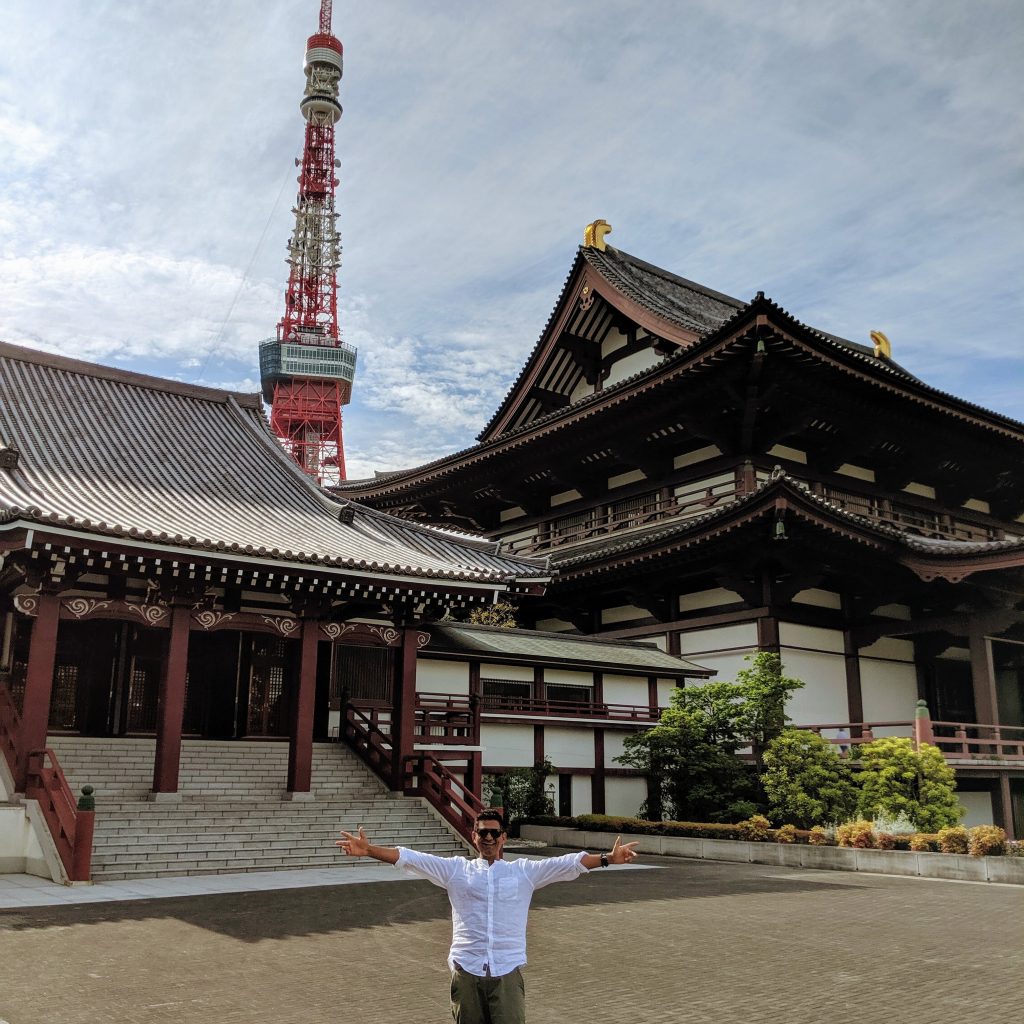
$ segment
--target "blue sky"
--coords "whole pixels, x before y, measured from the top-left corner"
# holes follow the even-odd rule
[[[339,280],[344,335],[359,351],[359,369],[344,428],[350,477],[416,464],[468,445],[493,412],[543,328],[588,221],[601,217],[613,224],[612,245],[746,300],[760,290],[813,326],[865,343],[872,328],[889,334],[895,358],[927,383],[1024,420],[1024,201],[1023,6],[1017,0],[753,3],[746,0],[568,0],[497,5],[453,0],[335,1],[334,26],[346,49],[338,143],[343,264]],[[298,110],[305,38],[315,29],[319,0],[4,0],[0,22],[0,339],[152,373],[247,391],[258,390],[257,347],[280,319],[302,123]]]

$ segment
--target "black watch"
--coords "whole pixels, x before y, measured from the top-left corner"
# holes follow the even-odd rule
[[[601,867],[606,868],[609,866],[609,859],[607,854],[601,853],[600,856],[600,863]]]

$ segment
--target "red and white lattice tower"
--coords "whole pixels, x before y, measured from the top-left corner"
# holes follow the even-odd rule
[[[300,467],[324,486],[345,478],[341,407],[350,401],[357,351],[341,341],[337,309],[337,276],[341,252],[335,208],[336,169],[334,127],[343,112],[337,96],[343,71],[343,45],[331,32],[331,0],[321,0],[319,31],[308,39],[305,57],[306,86],[300,108],[306,121],[304,149],[300,165],[299,189],[295,207],[295,229],[289,241],[289,275],[284,314],[277,328],[277,337],[260,344],[260,365],[263,396],[271,405],[271,426]]]

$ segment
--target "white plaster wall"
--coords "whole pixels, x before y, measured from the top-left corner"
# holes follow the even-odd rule
[[[845,661],[841,655],[783,648],[781,654],[784,675],[801,679],[805,684],[804,688],[792,695],[786,709],[794,726],[834,723],[845,723],[849,721],[846,680]]]
[[[641,469],[636,469],[607,478],[607,486],[609,490],[632,483],[638,482],[647,479],[646,475]]]
[[[618,361],[611,366],[609,376],[604,383],[604,387],[609,387],[626,378],[658,363],[661,358],[651,349],[647,349],[634,353]]]
[[[636,817],[647,795],[646,781],[642,778],[608,777],[605,781],[605,808],[607,814],[617,816]]]
[[[603,688],[604,700],[608,703],[615,703],[646,706],[648,702],[648,689],[646,677],[609,674],[603,674]]]
[[[746,655],[757,648],[757,630],[756,623],[750,622],[683,633],[679,635],[680,653],[685,657],[704,662],[695,655],[709,653],[723,653],[737,650]]]
[[[545,753],[554,766],[560,769],[573,768],[594,768],[594,735],[590,729],[578,729],[547,726],[544,731]]]
[[[873,610],[876,615],[908,621],[912,620],[912,610],[909,606],[894,603],[878,606]]]
[[[841,607],[841,596],[837,593],[815,588],[810,588],[794,595],[793,602],[803,604],[839,610]]]
[[[737,603],[738,596],[735,592],[724,588],[711,589],[679,595],[679,612],[685,612]]]
[[[544,672],[544,682],[559,685],[573,685],[593,687],[593,673],[545,667]]]
[[[668,680],[658,679],[658,702],[660,707],[668,707],[671,702],[671,692],[675,689],[677,684],[674,680]]]
[[[606,730],[604,737],[604,767],[624,767],[614,759],[618,757],[624,752],[624,740],[630,733],[623,731],[618,731]]]
[[[974,826],[994,823],[994,815],[991,794],[982,792],[962,792],[958,791],[956,795],[967,810],[962,819],[962,824],[969,828]]]
[[[601,625],[611,625],[616,623],[646,619],[650,618],[650,613],[643,609],[630,605],[625,605],[601,610]]]
[[[46,878],[51,878],[51,872],[25,805],[0,806],[0,874],[19,874],[26,873]]]
[[[860,658],[861,687],[865,720],[869,722],[890,721],[900,721],[911,722],[914,717],[917,698],[917,680],[915,667],[911,664],[873,659]],[[873,731],[876,736],[911,735],[912,727],[881,727]]]
[[[735,680],[739,671],[745,668],[749,668],[749,664],[745,660],[745,655],[751,652],[745,648],[736,652],[712,654],[688,655],[683,655],[705,668],[716,671],[716,675],[706,680],[702,679],[687,680],[687,686],[699,686],[707,682],[731,682]]]
[[[532,682],[534,677],[533,668],[529,666],[492,664],[484,663],[480,667],[481,678],[504,679]]]
[[[673,468],[684,468],[691,465],[714,458],[723,454],[721,450],[715,445],[710,445],[699,449],[676,456],[673,461]]]
[[[469,695],[469,663],[446,660],[436,660],[418,657],[416,669],[416,690],[421,693]]]
[[[912,641],[887,637],[883,637],[871,645],[862,648],[858,651],[860,659],[871,658],[877,658],[908,663],[914,663],[914,647]]]
[[[843,636],[842,631],[785,622],[779,622],[780,645],[784,648],[804,648],[810,650],[843,654]]]
[[[574,632],[575,626],[571,623],[564,620],[552,618],[548,619],[538,620],[537,625],[537,629],[541,631],[555,632],[559,633],[564,632]]]
[[[481,724],[481,744],[483,748],[482,758],[485,770],[490,766],[529,767],[533,765],[533,726],[499,725],[485,723]]]
[[[573,816],[592,813],[592,781],[590,776],[574,775],[572,779],[571,794],[571,809]]]

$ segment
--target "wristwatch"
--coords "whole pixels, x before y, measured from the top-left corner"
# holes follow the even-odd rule
[[[603,853],[600,856],[600,863],[601,867],[605,868],[609,866],[609,859],[607,854]]]

